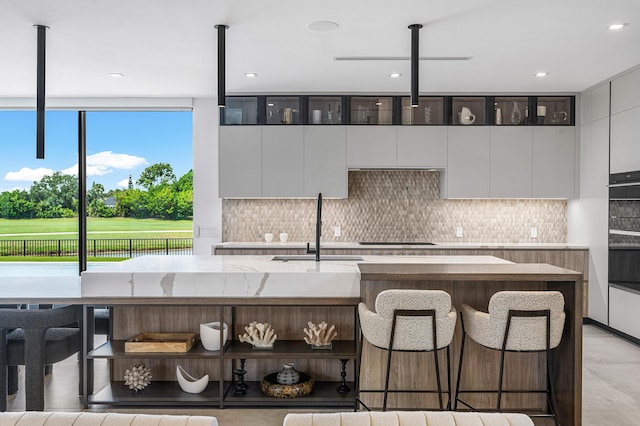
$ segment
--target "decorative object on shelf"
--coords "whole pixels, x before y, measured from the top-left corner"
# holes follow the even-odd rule
[[[298,383],[290,385],[284,385],[277,383],[277,377],[278,373],[273,373],[264,377],[261,382],[261,390],[266,395],[278,398],[295,398],[308,395],[312,390],[315,383],[315,380],[305,373],[300,373],[300,380]]]
[[[568,117],[568,116],[567,112],[563,111],[558,112],[554,111],[552,114],[552,124],[562,124],[566,122]]]
[[[204,323],[200,324],[200,338],[203,346],[206,350],[213,351],[220,351],[220,328],[221,330],[220,322],[211,322],[209,323]],[[227,340],[228,336],[228,327],[226,323],[223,323],[222,342],[223,347]]]
[[[269,323],[259,323],[253,320],[249,326],[245,326],[246,333],[239,335],[240,342],[246,342],[252,344],[255,349],[273,349],[273,343],[277,340],[277,336]]]
[[[514,101],[513,104],[512,112],[511,117],[511,124],[518,125],[522,120],[522,115],[520,110],[516,101]]]
[[[283,109],[282,122],[282,124],[288,125],[293,123],[293,117],[294,109],[292,108],[288,108],[288,107]]]
[[[543,105],[538,105],[537,108],[537,124],[542,125],[540,124],[544,124],[546,113],[547,107]]]
[[[178,364],[176,367],[176,375],[178,383],[182,390],[188,393],[198,394],[204,391],[207,386],[209,382],[209,375],[206,375],[199,379],[195,378],[188,373]]]
[[[273,233],[265,233],[264,239],[265,237],[265,242],[268,244],[272,242],[274,237]]]
[[[431,124],[431,107],[429,106],[425,106],[424,111],[424,124]]]
[[[339,393],[346,393],[350,392],[351,389],[347,386],[346,381],[347,372],[346,371],[346,365],[349,360],[347,359],[340,359],[341,363],[341,382],[339,386],[337,387],[336,391]]]
[[[152,374],[150,369],[143,364],[134,364],[129,368],[125,370],[124,379],[125,380],[124,385],[130,387],[128,388],[137,391],[135,392],[142,390],[151,383]]]
[[[197,333],[141,333],[130,339],[125,342],[125,352],[187,352],[193,347],[197,340]]]
[[[413,108],[410,106],[403,106],[402,113],[402,124],[405,125],[409,125],[413,124]]]
[[[333,113],[331,109],[331,105],[329,102],[328,106],[327,117],[327,124],[333,124]]]
[[[312,111],[312,124],[321,124],[322,111],[318,109],[316,109]]]
[[[288,234],[284,232],[283,232],[279,234],[280,242],[284,244],[285,243],[288,241]]]
[[[234,385],[234,389],[233,396],[245,396],[247,392],[248,386],[244,380],[244,376],[247,372],[244,368],[246,359],[240,359],[240,366],[238,369],[234,369],[233,372],[236,376],[236,380]]]
[[[298,383],[300,380],[300,374],[294,367],[294,363],[288,363],[284,364],[282,369],[277,375],[276,380],[278,384],[285,385],[292,385]]]
[[[496,108],[495,123],[497,125],[502,125],[502,112],[501,108]]]
[[[308,328],[304,328],[303,330],[306,336],[304,338],[305,342],[313,346],[311,348],[322,348],[331,349],[332,345],[332,340],[337,337],[337,332],[335,332],[335,325],[333,325],[329,328],[327,323],[324,321],[317,325],[310,321],[308,323]]]
[[[459,122],[464,125],[469,125],[474,123],[476,118],[476,117],[471,111],[468,107],[462,107],[461,111],[459,114]]]

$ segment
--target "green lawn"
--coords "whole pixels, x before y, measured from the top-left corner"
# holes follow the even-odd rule
[[[177,221],[148,219],[110,218],[87,218],[87,230],[89,238],[176,238],[183,237],[188,238],[192,237],[192,220]],[[22,219],[16,220],[0,219],[0,239],[70,239],[77,238],[78,218],[63,219]],[[54,234],[70,232],[77,234]]]

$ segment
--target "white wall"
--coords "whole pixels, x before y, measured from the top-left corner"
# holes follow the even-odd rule
[[[195,98],[193,102],[193,169],[194,187],[193,194],[194,210],[193,223],[194,229],[193,254],[200,255],[212,255],[212,245],[221,241],[222,229],[222,201],[218,195],[218,145],[219,123],[219,110],[216,98]]]

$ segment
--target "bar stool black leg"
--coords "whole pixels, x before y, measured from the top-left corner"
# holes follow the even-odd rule
[[[504,346],[501,351],[499,376],[498,391],[497,404],[496,411],[500,412],[501,406],[502,389],[503,383],[504,367],[505,351]]]
[[[551,401],[553,417],[554,417],[555,426],[559,426],[557,414],[557,402],[555,392],[555,388],[553,380],[553,375],[552,364],[551,353],[549,349],[547,349],[547,371],[549,388],[551,393]]]
[[[464,349],[465,347],[466,333],[463,325],[463,332],[461,344],[459,364],[458,373],[456,381],[456,388],[453,409],[455,411],[457,411],[459,396],[461,379],[461,375],[463,360]]]
[[[447,391],[448,397],[447,410],[451,410],[451,397],[452,395],[451,390],[452,386],[451,379],[451,375],[450,354],[450,348],[448,345],[446,349],[447,363]]]
[[[437,347],[434,347],[433,353],[434,353],[435,368],[436,376],[437,389],[439,402],[439,406],[440,410],[444,410],[443,402],[442,397],[442,390],[440,374],[439,365],[438,352]]]
[[[382,411],[386,411],[388,396],[388,392],[390,377],[390,367],[391,363],[392,353],[393,352],[391,348],[391,344],[389,348],[387,351],[388,352],[387,363],[386,374],[384,391],[383,404]]]

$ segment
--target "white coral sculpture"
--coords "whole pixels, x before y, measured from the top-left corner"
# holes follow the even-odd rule
[[[136,364],[127,369],[126,370],[124,376],[125,382],[124,384],[137,392],[143,389],[151,383],[151,379],[152,377],[150,368],[147,367],[143,364]]]
[[[329,329],[328,324],[324,321],[317,325],[310,321],[308,323],[308,328],[304,328],[303,330],[306,335],[304,339],[306,343],[316,346],[325,346],[330,344],[333,339],[337,337],[337,332],[334,331],[336,325],[332,325]]]
[[[271,347],[276,340],[277,336],[269,323],[259,323],[253,320],[249,326],[245,326],[246,333],[239,335],[239,340],[242,342],[246,342],[258,347]]]

